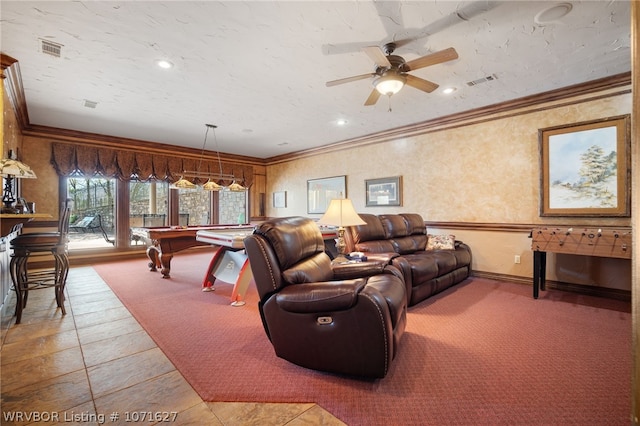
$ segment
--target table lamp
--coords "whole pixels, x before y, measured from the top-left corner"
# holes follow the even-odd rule
[[[344,239],[345,226],[366,225],[366,222],[360,218],[356,212],[350,199],[332,199],[327,210],[317,223],[320,225],[338,226],[338,237],[336,240],[336,248],[338,252],[338,256],[334,260],[334,262],[345,262],[348,260],[344,253],[346,246]]]
[[[9,151],[9,158],[0,159],[0,176],[4,177],[5,182],[2,200],[4,204],[1,211],[3,213],[23,213],[18,211],[11,205],[16,201],[13,194],[13,178],[36,178],[36,175],[29,166],[17,160],[11,159],[11,151]]]

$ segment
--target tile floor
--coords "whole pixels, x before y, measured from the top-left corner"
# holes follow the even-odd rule
[[[52,288],[30,292],[27,306],[23,313],[22,324],[14,324],[15,293],[11,293],[2,317],[2,345],[0,350],[1,404],[1,425],[46,424],[157,424],[172,423],[182,425],[345,425],[316,404],[203,402],[197,394],[91,267],[71,268],[67,283],[66,316],[56,309]],[[149,415],[159,416],[150,420]]]

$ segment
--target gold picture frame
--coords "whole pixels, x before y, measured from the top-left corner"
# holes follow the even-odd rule
[[[630,115],[614,117],[542,129],[539,130],[539,140],[541,176],[540,216],[625,217],[630,217]]]

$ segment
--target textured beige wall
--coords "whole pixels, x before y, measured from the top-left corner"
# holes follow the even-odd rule
[[[59,181],[58,176],[50,162],[51,156],[51,142],[45,139],[25,136],[23,140],[23,147],[22,155],[23,161],[31,167],[37,175],[37,179],[23,179],[21,183],[23,196],[29,201],[35,202],[36,212],[41,213],[48,213],[53,217],[47,221],[58,221],[60,205],[58,183]]]
[[[297,215],[317,217],[321,215],[308,215],[306,209],[306,180],[347,174],[347,197],[352,199],[357,211],[376,214],[403,212],[418,212],[428,221],[524,224],[562,224],[573,223],[601,225],[629,226],[630,218],[587,219],[543,218],[539,216],[540,169],[539,162],[538,129],[631,113],[631,93],[546,109],[541,109],[509,117],[496,117],[485,122],[315,156],[267,166],[267,199],[271,200],[274,191],[287,191],[287,207],[275,209],[269,201],[267,216],[284,216]],[[464,240],[470,243],[474,252],[473,270],[526,277],[533,276],[528,233],[463,231]],[[548,279],[626,289],[630,289],[629,261],[621,265],[617,262],[616,274],[609,278],[600,279],[609,264],[581,267],[581,272],[574,276],[564,273],[564,265],[556,265],[555,256],[549,255]],[[403,207],[365,207],[365,179],[403,175]],[[521,255],[521,264],[514,264],[514,255]]]
[[[352,199],[357,210],[373,214],[400,211],[412,211],[420,213],[429,221],[450,221],[500,223],[550,223],[539,216],[539,162],[538,129],[565,124],[630,113],[631,94],[566,107],[536,112],[417,136],[300,159],[267,167],[267,191],[269,198],[274,191],[287,191],[287,208],[274,209],[270,203],[267,210],[268,216],[306,215],[306,180],[347,174],[347,196]],[[364,179],[403,175],[404,203],[403,207],[365,207]],[[614,223],[620,224],[621,220],[617,218]]]

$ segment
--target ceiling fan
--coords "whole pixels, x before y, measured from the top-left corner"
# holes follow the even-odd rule
[[[375,72],[330,81],[325,84],[329,87],[372,77],[374,88],[364,105],[369,106],[374,105],[382,94],[390,96],[397,93],[405,84],[428,93],[437,89],[440,85],[412,75],[407,72],[457,59],[458,55],[454,48],[445,49],[407,62],[401,57],[393,54],[396,47],[396,43],[387,43],[381,48],[377,46],[370,46],[362,49],[374,62],[376,66]]]

